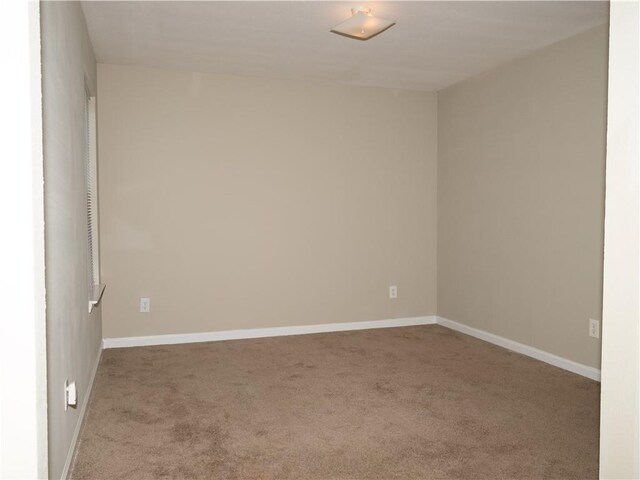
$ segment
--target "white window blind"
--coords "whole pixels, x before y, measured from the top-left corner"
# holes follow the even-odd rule
[[[96,122],[95,97],[91,97],[87,92],[85,99],[85,153],[86,194],[87,236],[88,258],[88,280],[90,296],[90,303],[95,294],[96,287],[100,284],[98,220],[97,169],[96,134]],[[92,303],[97,303],[99,298]]]

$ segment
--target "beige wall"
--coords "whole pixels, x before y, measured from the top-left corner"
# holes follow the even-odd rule
[[[102,272],[107,288],[103,302],[105,338],[369,320],[436,314],[436,94],[373,88],[333,86],[316,83],[212,75],[188,72],[99,64],[99,132]],[[137,308],[141,296],[151,297],[151,314],[140,314]],[[398,285],[399,299],[388,299],[388,285]]]
[[[603,325],[603,344],[600,453],[600,479],[640,479],[640,280],[639,276],[640,258],[639,252],[640,184],[640,70],[640,6],[637,2],[615,1],[611,3],[610,55],[606,183],[607,195],[606,202]]]
[[[607,70],[607,29],[603,26],[558,43],[440,92],[438,100],[438,315],[511,339],[596,368],[600,366],[600,341],[588,336],[588,320],[601,318]]]
[[[86,194],[84,170],[85,116],[85,79],[90,89],[95,93],[96,77],[96,66],[82,11],[78,2],[41,2],[41,13],[45,200],[45,241],[48,395],[49,453],[49,478],[60,478],[68,461],[74,433],[79,423],[79,409],[64,410],[64,380],[77,381],[80,402],[84,401],[97,357],[100,351],[102,334],[99,308],[88,314],[88,284],[86,226]]]

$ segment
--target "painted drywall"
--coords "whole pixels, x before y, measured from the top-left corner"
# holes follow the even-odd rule
[[[394,20],[398,24],[374,42],[353,42],[327,31],[348,19],[356,2],[321,1],[241,2],[228,1],[174,2],[99,2],[87,1],[83,3],[98,62],[102,63],[123,64],[237,75],[322,81],[341,84],[434,91],[573,35],[606,22],[608,11],[608,1],[559,1],[465,2],[462,6],[457,1],[400,1],[364,3],[373,8],[374,16]]]
[[[607,29],[605,25],[553,45],[438,93],[438,315],[560,356],[593,367],[600,367],[600,340],[587,335],[589,319],[601,319],[607,70]]]
[[[45,184],[45,238],[48,398],[49,478],[60,478],[69,460],[75,431],[80,421],[79,409],[64,410],[64,379],[77,382],[80,404],[87,394],[93,368],[100,351],[102,334],[100,307],[88,314],[88,289],[86,203],[86,191],[84,161],[85,127],[85,83],[91,92],[96,92],[96,66],[82,11],[78,2],[41,2],[44,172]]]
[[[102,274],[107,287],[103,305],[105,338],[376,320],[429,315],[436,313],[436,95],[431,93],[206,74],[182,71],[98,64]],[[139,314],[139,297],[151,297],[151,313]],[[398,299],[389,299],[389,285],[398,285]]]
[[[640,311],[639,247],[640,187],[640,77],[639,73],[640,33],[640,6],[638,2],[612,1],[611,6],[607,145],[604,279],[600,459],[600,479],[640,479],[639,409],[640,405]]]
[[[48,478],[47,454],[45,286],[43,170],[40,58],[40,2],[1,2],[0,7],[0,55],[4,71],[12,74],[3,76],[0,92],[0,131],[5,132],[0,143],[0,211],[3,224],[10,227],[10,234],[0,235],[0,479]]]

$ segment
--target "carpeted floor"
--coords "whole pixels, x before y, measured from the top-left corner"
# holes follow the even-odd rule
[[[568,478],[585,479],[598,477],[599,384],[595,382],[433,324],[426,326],[168,346],[105,350],[100,366],[72,470],[72,479],[114,479],[179,478],[206,479],[295,479]]]

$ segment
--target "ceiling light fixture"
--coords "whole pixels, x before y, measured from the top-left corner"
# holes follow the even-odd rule
[[[367,40],[383,32],[395,24],[396,22],[376,17],[371,14],[371,9],[363,7],[351,8],[352,13],[352,17],[336,26],[331,29],[331,32],[359,40]]]

